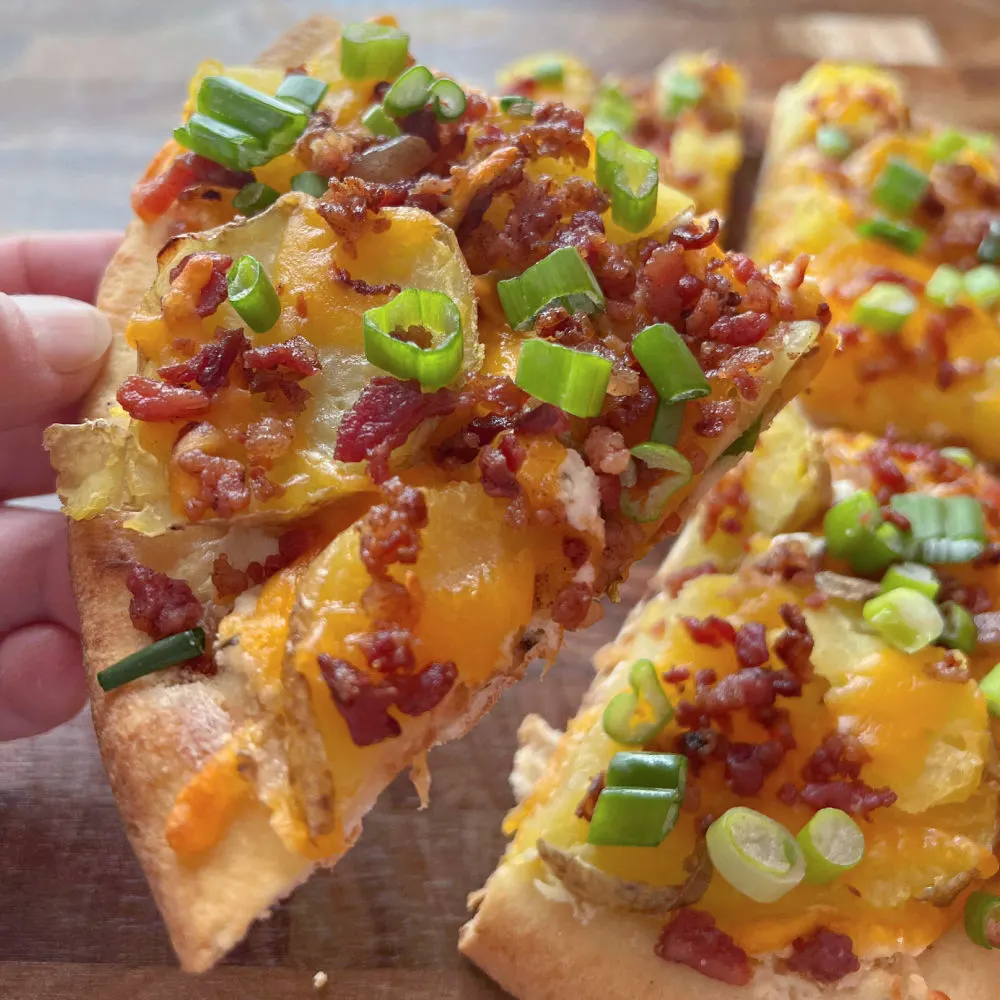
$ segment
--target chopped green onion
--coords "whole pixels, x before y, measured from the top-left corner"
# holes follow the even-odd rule
[[[409,36],[397,27],[370,22],[347,25],[343,30],[341,41],[341,69],[345,77],[351,80],[392,80],[406,67],[409,57]]]
[[[997,140],[994,136],[988,133],[978,132],[967,135],[967,143],[970,149],[979,154],[986,157],[990,157],[994,155],[996,151]]]
[[[588,843],[598,845],[641,847],[658,847],[675,826],[678,817],[682,795],[675,789],[625,788],[605,788],[598,797],[588,830]]]
[[[818,811],[798,834],[797,840],[802,850],[806,863],[805,881],[812,884],[825,884],[856,867],[862,859],[865,849],[864,834],[856,822],[844,811],[834,808],[823,808]]]
[[[653,663],[647,659],[639,659],[631,665],[629,676],[630,691],[621,692],[610,700],[603,713],[602,724],[606,734],[614,741],[627,746],[642,746],[659,734],[673,717],[673,709],[662,687]]]
[[[286,77],[276,92],[275,97],[280,100],[299,104],[311,113],[315,110],[329,89],[329,84],[325,81],[302,74],[293,74]]]
[[[279,319],[281,308],[277,292],[259,261],[251,255],[243,255],[233,264],[228,273],[228,295],[230,304],[253,331],[260,333],[270,330]]]
[[[464,348],[461,318],[458,308],[452,299],[444,293],[408,287],[385,304],[365,311],[363,318],[365,356],[370,363],[401,379],[417,379],[424,388],[437,389],[453,380],[461,368]],[[394,336],[397,331],[404,333],[414,327],[428,331],[433,345],[426,348]]]
[[[455,81],[449,78],[441,78],[434,81],[429,88],[429,96],[437,119],[443,122],[452,121],[460,117],[466,109],[467,101],[465,93]]]
[[[964,283],[966,292],[975,303],[985,309],[990,309],[1000,301],[1000,269],[990,264],[983,264],[968,271],[964,275]]]
[[[926,233],[917,227],[904,223],[897,222],[879,217],[862,221],[857,225],[856,230],[860,235],[866,238],[879,240],[889,244],[906,253],[913,254],[919,250],[926,238]]]
[[[929,301],[936,305],[947,308],[957,305],[964,291],[964,282],[962,274],[958,269],[950,265],[944,264],[938,266],[925,286],[925,293]]]
[[[528,118],[532,116],[534,112],[535,102],[532,100],[522,95],[509,95],[499,98],[499,107],[501,111],[515,118]]]
[[[966,900],[964,910],[964,924],[967,935],[973,943],[983,948],[994,949],[1000,942],[1000,897],[986,891],[978,890],[971,893]]]
[[[620,751],[614,755],[605,773],[605,788],[617,787],[667,789],[677,790],[682,798],[686,787],[687,758],[680,754]]]
[[[679,438],[685,412],[685,406],[684,402],[676,403],[669,403],[659,400],[656,413],[650,433],[650,442],[674,446]]]
[[[940,587],[940,580],[932,568],[918,563],[904,562],[889,567],[881,581],[880,590],[884,594],[896,589],[903,588],[914,590],[932,600],[936,597]]]
[[[951,446],[940,449],[940,454],[944,457],[966,468],[970,469],[974,467],[976,463],[975,456],[971,450],[963,447],[954,447]]]
[[[107,692],[146,675],[195,658],[203,654],[205,649],[205,633],[200,627],[167,637],[131,654],[97,674],[97,679],[102,689]]]
[[[805,873],[805,861],[801,847],[789,831],[778,822],[750,808],[738,806],[728,810],[709,827],[706,837],[709,855],[718,873],[738,891],[756,902],[765,903],[775,902],[801,882]]]
[[[824,155],[833,159],[842,160],[850,154],[853,148],[853,142],[847,131],[837,125],[829,124],[823,124],[817,128],[816,137],[816,145]]]
[[[532,71],[531,77],[536,83],[547,84],[559,84],[563,82],[565,75],[565,65],[561,59],[547,59],[537,64]]]
[[[990,714],[994,716],[1000,716],[1000,664],[996,664],[990,671],[979,683],[979,687],[986,700]]]
[[[275,189],[264,183],[255,181],[247,184],[234,196],[232,204],[237,211],[248,217],[258,214],[266,209],[278,199],[280,193]]]
[[[701,80],[690,74],[679,71],[673,74],[667,82],[663,112],[666,118],[671,119],[677,117],[684,109],[696,106],[704,95],[705,89]]]
[[[632,454],[645,460],[655,455],[655,461],[662,463],[658,466],[673,473],[653,484],[644,495],[633,487],[623,491],[620,501],[621,510],[629,518],[642,524],[657,520],[661,517],[669,498],[694,478],[691,464],[681,453],[670,447],[650,442],[632,449]]]
[[[241,130],[196,112],[184,125],[176,127],[172,136],[182,146],[197,154],[236,171],[247,171],[266,163],[272,158],[257,138]]]
[[[968,143],[966,135],[955,129],[949,128],[938,132],[928,147],[929,157],[936,162],[944,162],[952,160]]]
[[[655,218],[659,186],[658,159],[654,154],[625,142],[615,131],[606,131],[597,140],[596,176],[598,185],[611,194],[612,219],[629,232],[641,232]]]
[[[981,505],[974,497],[962,495],[941,498],[925,494],[895,494],[890,501],[892,508],[903,514],[910,522],[909,540],[912,557],[926,563],[947,563],[968,562],[982,554],[986,543],[985,523]]]
[[[1000,220],[994,219],[989,224],[987,232],[981,241],[977,249],[977,258],[984,263],[996,263],[1000,256]]]
[[[541,311],[552,305],[562,306],[570,313],[595,313],[605,309],[605,298],[591,270],[575,248],[564,247],[554,251],[516,277],[498,282],[497,290],[505,315],[512,328],[517,331],[527,330]]]
[[[398,125],[386,111],[381,104],[372,104],[363,115],[361,121],[374,135],[382,137],[396,137],[401,135],[402,131]]]
[[[525,340],[521,348],[515,380],[516,385],[537,399],[550,403],[577,417],[586,418],[596,416],[601,412],[613,365],[609,360],[538,338]]]
[[[959,650],[970,656],[975,650],[978,640],[978,632],[973,615],[963,606],[954,601],[946,601],[939,607],[944,621],[944,630],[939,638],[938,643],[947,647]]]
[[[291,190],[306,193],[318,198],[325,194],[329,185],[328,179],[313,171],[306,171],[291,177]]]
[[[710,395],[711,387],[697,360],[679,334],[669,323],[658,323],[644,329],[634,336],[632,347],[633,354],[651,381],[663,403],[673,404]]]
[[[889,212],[901,215],[909,215],[917,208],[923,199],[930,185],[930,179],[926,174],[898,157],[890,157],[874,184],[871,196],[873,202]]]
[[[650,441],[635,446],[630,449],[632,456],[652,468],[690,475],[692,468],[687,458],[673,447],[665,444]]]
[[[261,143],[271,158],[289,150],[305,129],[308,122],[308,116],[304,111],[230,78],[222,76],[208,76],[201,81],[196,100],[198,113],[251,135]]]
[[[733,441],[724,451],[722,455],[734,456],[753,451],[759,438],[763,416],[761,413],[748,428]]]
[[[623,135],[631,131],[637,119],[637,114],[634,102],[613,83],[603,83],[598,90],[585,123],[587,128],[594,136],[599,136],[608,131]]]
[[[864,604],[862,615],[888,644],[909,654],[917,652],[938,639],[944,630],[944,621],[936,605],[922,594],[910,589],[896,589],[871,599]]]
[[[898,283],[881,281],[875,284],[856,300],[852,311],[851,318],[853,322],[868,326],[881,333],[895,333],[901,328],[907,318],[916,312],[918,305],[917,299],[909,289]]]
[[[395,117],[403,117],[421,110],[428,101],[434,78],[430,68],[419,63],[401,73],[383,97],[383,104],[387,112]]]
[[[892,524],[882,524],[879,504],[869,490],[858,490],[851,496],[837,503],[825,513],[823,525],[827,549],[831,556],[848,561],[855,572],[866,574],[875,573],[901,558],[903,549],[901,533]]]

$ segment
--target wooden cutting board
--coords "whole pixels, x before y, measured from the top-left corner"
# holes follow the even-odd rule
[[[561,726],[588,684],[593,649],[613,636],[656,563],[656,556],[634,571],[619,604],[585,635],[572,637],[546,679],[533,676],[513,690],[469,738],[432,753],[432,806],[419,813],[416,795],[404,778],[395,783],[366,821],[364,838],[335,872],[315,878],[235,951],[226,966],[195,980],[176,971],[165,933],[122,831],[86,715],[48,736],[0,747],[0,998],[16,1000],[92,997],[98,1000],[278,1000],[282,998],[496,998],[503,994],[457,955],[455,944],[467,893],[480,887],[504,848],[499,822],[512,802],[507,780],[518,721],[530,710]],[[530,48],[558,46],[576,52],[599,68],[642,74],[678,47],[715,47],[744,66],[752,81],[748,160],[739,180],[732,232],[738,239],[750,197],[774,90],[819,57],[875,60],[902,67],[923,111],[971,127],[998,130],[1000,116],[1000,10],[972,0],[882,0],[886,15],[860,16],[870,4],[845,0],[826,4],[842,14],[812,14],[807,0],[687,0],[573,0],[572,4],[514,1],[425,6],[406,2],[394,4],[422,57],[461,78],[487,87],[497,67]],[[117,225],[127,221],[128,188],[172,125],[194,63],[211,55],[233,62],[248,59],[268,40],[314,7],[310,0],[174,0],[170,3],[55,0],[0,0],[0,176],[4,177],[0,230]],[[344,4],[338,9],[346,21],[381,12],[381,4]],[[314,993],[313,976],[322,969],[330,979],[324,991]]]

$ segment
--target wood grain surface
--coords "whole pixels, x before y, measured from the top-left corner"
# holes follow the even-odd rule
[[[588,683],[590,655],[620,624],[626,607],[618,605],[585,635],[572,637],[547,678],[532,677],[504,696],[502,703],[466,740],[432,753],[432,806],[420,813],[410,784],[399,779],[367,819],[363,839],[334,873],[317,877],[249,936],[222,968],[195,980],[176,971],[164,930],[121,829],[86,716],[46,736],[0,747],[0,999],[25,1000],[90,997],[100,1000],[272,1000],[315,997],[424,999],[498,997],[502,994],[455,953],[467,893],[481,885],[504,847],[499,824],[512,799],[507,782],[517,723],[531,709],[562,725]],[[1000,116],[1000,4],[986,0],[883,0],[882,4],[828,0],[820,14],[808,0],[573,0],[422,4],[401,0],[393,7],[412,34],[414,52],[460,78],[488,86],[497,67],[528,49],[557,46],[576,52],[599,68],[642,74],[676,48],[713,46],[742,63],[752,82],[748,163],[739,180],[736,233],[748,203],[772,93],[818,57],[870,59],[901,67],[922,110],[969,126],[997,130]],[[128,189],[175,121],[189,74],[203,57],[238,63],[315,6],[308,0],[86,0],[0,0],[0,230],[121,226],[128,220]],[[351,21],[383,10],[383,5],[344,3],[334,13]],[[656,557],[637,570],[624,591],[626,604],[639,596]],[[322,994],[313,993],[313,975],[323,969],[330,979]]]

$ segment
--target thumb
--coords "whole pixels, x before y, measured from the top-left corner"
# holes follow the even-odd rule
[[[106,317],[91,305],[76,300],[54,296],[36,295],[11,296],[0,294],[0,355],[6,362],[0,369],[0,428],[18,426],[34,422],[79,399],[91,385],[111,344],[112,332]]]

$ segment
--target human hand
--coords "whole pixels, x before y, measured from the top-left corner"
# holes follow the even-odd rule
[[[49,423],[75,421],[78,403],[95,379],[111,341],[109,322],[92,305],[101,274],[122,237],[116,232],[34,234],[0,240],[0,501],[52,492],[56,480],[42,446],[42,432]],[[83,705],[86,695],[76,608],[68,571],[65,518],[61,514],[0,505],[0,741],[41,733],[73,717]]]

